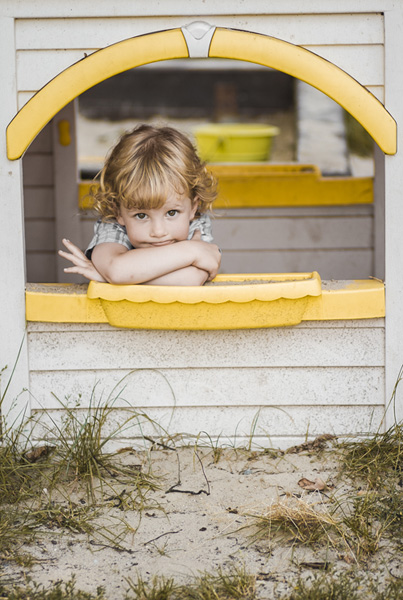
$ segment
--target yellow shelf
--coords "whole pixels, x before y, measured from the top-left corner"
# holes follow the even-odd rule
[[[322,177],[319,168],[313,165],[295,164],[276,165],[272,164],[254,164],[210,164],[209,168],[217,178],[219,183],[219,196],[214,204],[214,208],[235,208],[293,206],[316,206],[362,204],[371,204],[373,200],[373,179],[369,177],[358,178],[352,177]],[[78,200],[79,208],[83,210],[91,210],[93,205],[92,198],[89,194],[91,186],[96,185],[91,181],[80,181],[78,192]]]
[[[300,274],[219,275],[213,284],[201,287],[129,286],[115,286],[91,282],[89,286],[69,284],[28,284],[26,294],[26,317],[28,321],[67,323],[109,323],[115,326],[139,329],[171,329],[206,330],[263,328],[293,325],[303,321],[316,321],[378,318],[385,316],[384,284],[377,280],[362,280],[321,282],[316,272]]]

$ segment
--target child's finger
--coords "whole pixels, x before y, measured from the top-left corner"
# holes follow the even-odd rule
[[[86,258],[84,253],[74,244],[68,240],[63,238],[62,242],[67,249],[75,256],[82,258]]]
[[[88,261],[89,260],[84,257],[72,255],[72,254],[59,250],[58,253],[59,255],[67,260],[68,260],[77,266],[81,266],[84,267],[88,266]]]

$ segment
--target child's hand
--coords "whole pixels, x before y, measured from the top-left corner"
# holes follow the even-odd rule
[[[219,248],[216,244],[200,241],[195,240],[195,235],[191,242],[194,243],[197,249],[196,258],[192,264],[196,267],[205,271],[208,273],[207,281],[210,281],[216,277],[221,263],[221,253]],[[196,231],[195,234],[200,233]]]
[[[69,273],[79,274],[90,280],[101,282],[106,282],[106,281],[95,268],[93,264],[80,249],[67,239],[63,239],[62,241],[64,245],[69,251],[69,253],[62,250],[59,250],[58,254],[73,263],[73,267],[64,268],[64,272]]]

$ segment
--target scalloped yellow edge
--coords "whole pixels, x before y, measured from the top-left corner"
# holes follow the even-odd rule
[[[136,303],[154,302],[164,304],[173,303],[179,301],[183,304],[196,304],[202,302],[210,304],[220,304],[229,302],[242,303],[248,303],[255,300],[266,302],[278,300],[282,298],[295,300],[308,296],[319,296],[321,292],[321,279],[317,272],[310,273],[268,274],[249,274],[219,275],[211,284],[204,286],[180,286],[128,285],[113,285],[91,281],[88,287],[87,296],[91,299],[98,299],[115,302],[125,300]],[[231,285],[232,281],[239,285]]]
[[[383,282],[374,279],[364,280],[322,282],[321,294],[294,299],[282,298],[272,301],[253,300],[241,303],[228,301],[217,304],[202,301],[195,304],[188,304],[181,302],[179,297],[175,302],[165,303],[150,301],[135,303],[124,300],[114,302],[123,317],[130,310],[130,324],[120,325],[136,329],[169,329],[208,330],[262,328],[297,324],[302,321],[319,321],[381,318],[385,316],[385,295]],[[90,299],[85,293],[70,293],[74,286],[67,284],[58,288],[58,293],[42,291],[26,291],[26,317],[28,321],[63,323],[105,323],[109,322],[100,298]],[[52,290],[55,283],[47,289]]]

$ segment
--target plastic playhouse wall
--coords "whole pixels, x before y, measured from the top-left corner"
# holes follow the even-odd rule
[[[30,412],[57,419],[64,413],[58,400],[87,407],[93,390],[103,396],[118,394],[116,420],[123,418],[130,406],[145,412],[170,434],[183,432],[194,437],[201,432],[231,443],[244,443],[253,431],[257,445],[285,446],[327,431],[337,435],[364,434],[385,426],[384,414],[397,373],[399,354],[396,300],[391,303],[388,340],[394,349],[390,361],[386,352],[383,285],[376,281],[370,291],[383,300],[368,304],[367,288],[355,290],[353,311],[343,313],[343,301],[300,323],[282,327],[270,326],[270,313],[265,327],[203,330],[162,327],[120,329],[109,324],[101,312],[89,319],[88,299],[77,301],[86,318],[29,319],[26,330],[22,321],[24,244],[20,242],[14,254],[13,300],[4,300],[10,319],[2,326],[5,342],[1,358],[5,365],[19,352],[17,375],[9,389],[6,408],[18,416],[27,402]],[[96,6],[83,0],[75,9],[46,2],[33,6],[30,2],[6,3],[3,44],[15,49],[15,56],[5,71],[8,78],[6,125],[36,92],[72,64],[99,49],[134,36],[179,27],[201,20],[216,26],[244,30],[279,38],[317,54],[349,74],[383,103],[389,99],[394,116],[396,89],[392,84],[391,47],[398,45],[396,30],[389,15],[396,9],[394,1],[318,2],[262,2],[232,2],[166,2],[116,2],[110,15],[111,5],[102,0]],[[398,180],[390,181],[398,171],[399,160],[385,162],[378,152],[380,178],[376,184],[375,205],[235,208],[216,224],[219,237],[238,240],[223,250],[236,257],[225,269],[242,271],[243,257],[258,250],[261,254],[256,271],[288,271],[286,259],[278,269],[279,241],[275,234],[278,220],[287,220],[287,254],[306,253],[302,270],[322,270],[315,262],[318,248],[336,254],[344,269],[334,275],[347,280],[352,263],[363,278],[375,273],[374,239],[383,240],[384,196],[396,210]],[[61,144],[60,120],[69,119],[75,110],[70,103],[35,140],[24,157],[24,212],[21,208],[21,160],[11,164],[12,182],[6,215],[23,241],[22,223],[25,216],[28,273],[41,264],[36,280],[58,281],[60,269],[54,259],[61,237],[70,237],[83,245],[89,229],[88,218],[79,213],[74,147]],[[386,271],[391,277],[391,299],[399,297],[393,273],[401,252],[397,230],[387,208],[388,244],[394,241],[395,259],[387,245]],[[266,246],[249,248],[259,228]],[[138,428],[126,435],[131,440],[141,437]],[[275,268],[263,269],[269,257]],[[232,233],[236,224],[236,236],[221,233],[227,228]],[[339,289],[355,284],[340,282]],[[241,230],[246,220],[248,232]],[[144,426],[151,434],[153,425]],[[19,393],[26,387],[31,393]]]

